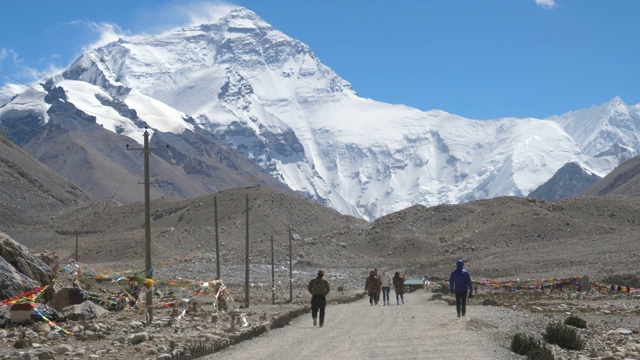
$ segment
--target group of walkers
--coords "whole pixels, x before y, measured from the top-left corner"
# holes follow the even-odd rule
[[[383,302],[383,306],[390,305],[390,289],[392,284],[396,295],[396,305],[404,304],[404,300],[403,295],[405,291],[404,287],[405,279],[404,274],[401,275],[400,272],[395,272],[393,279],[389,276],[387,272],[383,272],[380,274],[377,269],[372,269],[365,283],[365,290],[369,297],[370,305],[379,305],[380,296],[382,293]]]
[[[383,302],[383,306],[390,305],[390,290],[392,284],[396,294],[396,305],[404,304],[405,282],[405,276],[399,272],[395,272],[393,279],[385,272],[379,273],[377,269],[373,269],[366,280],[365,285],[365,290],[368,294],[369,298],[369,302],[371,306],[379,304],[380,296],[382,294]],[[457,260],[456,264],[456,268],[451,274],[449,281],[450,294],[455,294],[457,317],[464,317],[466,313],[466,300],[473,297],[473,286],[469,272],[464,268],[464,260]],[[319,270],[316,277],[309,282],[308,286],[308,290],[312,297],[311,301],[313,325],[323,327],[325,317],[326,297],[330,291],[330,287],[328,281],[324,279],[324,270]]]

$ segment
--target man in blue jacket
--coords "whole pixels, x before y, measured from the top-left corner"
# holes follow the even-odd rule
[[[454,294],[455,291],[457,316],[465,316],[466,308],[466,299],[468,294],[470,299],[473,297],[473,286],[469,272],[465,269],[463,269],[464,261],[460,259],[456,263],[456,269],[451,274],[449,283],[450,293]]]

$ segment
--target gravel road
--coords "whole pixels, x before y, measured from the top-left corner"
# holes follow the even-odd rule
[[[395,300],[391,306],[370,306],[367,298],[350,304],[328,305],[324,328],[313,327],[311,316],[307,315],[294,319],[290,325],[281,329],[270,331],[266,334],[250,341],[246,341],[203,359],[336,359],[456,359],[488,359],[495,360],[520,358],[498,342],[497,334],[501,315],[492,316],[500,308],[481,306],[468,306],[467,317],[456,318],[455,308],[442,301],[428,301],[432,294],[421,291],[405,295],[405,305],[395,305]]]

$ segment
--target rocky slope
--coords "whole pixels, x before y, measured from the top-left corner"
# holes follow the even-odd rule
[[[635,273],[628,265],[636,261],[636,235],[640,213],[640,195],[598,197],[582,196],[551,202],[512,197],[506,197],[470,202],[462,205],[416,206],[386,216],[372,223],[339,214],[310,200],[265,188],[256,187],[228,190],[217,194],[221,264],[224,273],[236,277],[233,282],[243,283],[241,274],[235,274],[235,270],[242,270],[245,257],[247,194],[249,201],[249,232],[251,265],[263,269],[265,279],[270,261],[270,240],[273,235],[276,264],[288,265],[289,226],[292,230],[293,254],[295,265],[311,274],[318,266],[349,273],[356,285],[371,267],[389,270],[404,269],[414,276],[448,274],[457,258],[464,258],[474,275],[494,277],[527,276],[558,276],[589,275],[595,279],[613,275]],[[125,264],[140,267],[144,262],[144,206],[140,203],[121,205],[109,202],[101,202],[57,217],[39,227],[6,226],[4,232],[36,251],[54,250],[63,258],[75,257],[75,230],[79,232],[79,261],[94,264]],[[167,272],[203,279],[209,278],[215,268],[215,240],[214,195],[188,200],[162,199],[152,204],[152,256],[158,263],[186,257]],[[199,269],[199,263],[207,264],[208,269]]]
[[[26,224],[45,220],[50,216],[63,212],[71,208],[86,205],[92,201],[92,197],[73,184],[44,165],[0,134],[0,186],[2,190],[0,194],[0,224]]]
[[[152,247],[154,278],[159,280],[191,279],[197,282],[212,279],[216,272],[214,203],[217,203],[222,277],[233,295],[236,306],[244,304],[246,213],[248,195],[250,252],[250,308],[243,312],[252,324],[270,326],[270,319],[295,311],[296,307],[271,306],[271,235],[275,244],[275,299],[280,305],[289,301],[289,228],[292,229],[293,280],[291,290],[294,304],[301,307],[307,302],[306,283],[319,267],[325,269],[334,289],[343,288],[345,297],[360,292],[369,269],[376,267],[384,271],[405,271],[410,279],[426,275],[447,276],[457,258],[463,258],[474,277],[524,278],[545,278],[589,275],[593,281],[607,281],[639,287],[638,272],[628,265],[637,262],[637,228],[640,217],[640,196],[580,196],[552,202],[512,197],[503,197],[466,203],[462,205],[416,206],[386,216],[372,223],[346,216],[304,198],[266,188],[253,187],[227,190],[213,195],[187,200],[163,198],[152,203]],[[139,273],[144,266],[144,206],[140,203],[97,202],[85,207],[60,214],[36,225],[3,224],[1,229],[23,244],[37,251],[54,250],[63,260],[75,256],[76,228],[78,232],[80,267],[89,274],[121,274],[133,270]],[[78,323],[65,323],[64,327],[82,335],[83,342],[78,343],[54,334],[45,326],[35,325],[27,334],[33,343],[48,343],[44,348],[72,357],[83,357],[98,353],[103,357],[136,356],[158,358],[177,349],[186,349],[194,340],[228,344],[250,329],[227,332],[232,314],[225,313],[214,319],[209,310],[190,310],[180,317],[181,311],[158,310],[158,322],[150,328],[144,328],[144,313],[113,313],[104,318]],[[619,326],[633,333],[637,308],[629,304],[626,296],[578,297],[575,289],[565,295],[528,299],[515,293],[495,301],[517,311],[500,325],[509,331],[524,330],[538,335],[545,321],[570,311],[587,313],[593,326],[583,333],[592,346],[580,354],[636,353],[633,343],[635,337],[614,332]],[[17,353],[10,347],[23,335],[19,330],[2,331],[4,353]],[[506,331],[500,340],[505,347],[510,340]],[[531,323],[522,323],[522,312],[532,319]],[[82,285],[92,289],[98,284],[90,281]],[[113,350],[104,352],[105,343],[113,345]],[[626,320],[619,322],[612,315],[621,315]],[[556,350],[566,358],[579,358]],[[337,299],[344,294],[336,292]]]

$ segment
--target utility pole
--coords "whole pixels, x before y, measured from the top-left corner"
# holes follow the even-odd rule
[[[78,262],[78,229],[76,226],[75,231],[75,261]]]
[[[249,196],[247,193],[246,198],[246,242],[245,265],[245,308],[248,308],[250,303],[249,300]]]
[[[145,209],[145,278],[148,280],[152,279],[153,273],[151,263],[151,230],[150,207],[150,182],[149,159],[150,150],[149,145],[149,133],[146,126],[145,128],[143,148],[129,148],[128,143],[126,146],[128,150],[142,150],[144,155],[144,187]],[[147,321],[147,326],[151,325],[153,318],[153,292],[151,287],[148,287],[146,293]]]
[[[214,196],[214,206],[215,228],[215,232],[216,254],[216,274],[218,279],[219,279],[221,275],[220,264],[220,253],[219,242],[218,221],[218,220],[217,197],[218,196]]]
[[[151,256],[151,233],[150,210],[150,181],[149,158],[149,132],[145,129],[144,138],[144,184],[145,206],[145,261],[146,279],[152,279]],[[148,286],[146,294],[146,301],[148,320],[147,325],[152,324],[153,314],[153,299],[152,288]]]
[[[271,276],[272,300],[272,304],[275,305],[275,274],[274,253],[274,247],[273,234],[271,237],[271,266],[272,264],[271,271]]]
[[[292,303],[293,295],[292,286],[293,288],[292,282],[293,284],[292,269],[292,230],[290,226],[289,227],[289,278],[290,296],[289,303]]]

